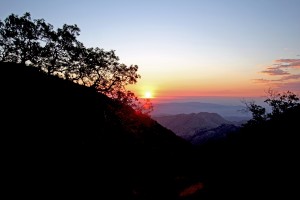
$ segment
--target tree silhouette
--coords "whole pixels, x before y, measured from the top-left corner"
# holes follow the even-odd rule
[[[114,98],[119,98],[119,94],[115,91],[120,91],[124,92],[126,84],[135,84],[140,77],[141,76],[137,74],[138,66],[136,65],[127,66],[119,63],[119,58],[116,56],[114,51],[105,51],[99,48],[89,48],[87,49],[82,46],[78,46],[75,50],[74,55],[72,58],[74,62],[72,63],[72,67],[70,67],[67,76],[76,82],[87,86],[95,88],[96,90],[108,95]]]
[[[41,28],[40,36],[41,40],[44,45],[41,51],[40,61],[39,59],[38,66],[40,67],[50,75],[51,74],[57,73],[67,78],[67,73],[73,65],[74,59],[71,58],[74,57],[74,52],[79,46],[83,46],[78,40],[77,42],[76,36],[79,36],[80,29],[75,25],[70,25],[64,24],[62,28],[58,28],[55,32],[51,24],[46,24],[44,20],[39,20],[39,24]]]
[[[245,100],[244,104],[246,105],[246,111],[250,111],[252,115],[252,119],[247,122],[253,124],[257,123],[260,123],[266,120],[267,119],[266,110],[265,108],[259,105],[255,104],[255,102],[254,101],[246,102]]]
[[[0,24],[1,32],[0,30],[1,48],[1,61],[7,61],[21,63],[25,64],[26,61],[29,60],[33,63],[36,63],[38,56],[39,58],[39,53],[41,49],[39,41],[39,29],[38,25],[37,20],[32,21],[31,18],[30,13],[26,12],[21,18],[16,15],[12,14],[8,17],[2,22]]]
[[[285,92],[281,93],[275,91],[271,89],[270,88],[267,92],[267,97],[265,101],[264,102],[268,104],[271,108],[272,112],[267,114],[265,108],[259,105],[258,105],[253,101],[248,102],[244,101],[244,103],[246,106],[246,110],[251,112],[252,114],[252,119],[247,124],[260,123],[267,120],[272,119],[300,105],[299,101],[299,97],[294,93],[290,91]]]
[[[143,105],[131,91],[127,91],[125,87],[129,84],[135,84],[141,76],[137,73],[138,69],[138,65],[132,65],[128,66],[119,62],[118,55],[117,57],[114,50],[106,51],[100,48],[86,48],[77,38],[81,32],[77,25],[70,25],[64,24],[62,28],[54,29],[53,25],[46,23],[44,19],[38,19],[32,20],[30,13],[26,12],[22,17],[13,14],[9,15],[3,22],[0,19],[0,61],[8,62],[27,63],[38,68],[49,75],[58,75],[63,78],[92,88],[114,99],[131,106],[140,112],[147,114],[153,109],[151,102],[147,102],[148,107]]]
[[[276,92],[273,90],[269,89],[268,92],[268,98],[264,101],[272,107],[272,113],[268,115],[271,117],[272,117],[276,116],[289,110],[299,105],[300,105],[299,101],[299,97],[297,95],[290,91],[285,92],[281,93]]]

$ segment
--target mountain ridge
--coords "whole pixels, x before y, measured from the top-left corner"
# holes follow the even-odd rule
[[[200,113],[181,114],[164,116],[157,117],[153,116],[153,119],[157,120],[160,124],[171,130],[179,136],[184,138],[186,139],[191,137],[195,134],[197,130],[215,128],[223,124],[230,124],[232,123],[228,121],[223,118],[223,117],[216,113],[202,112],[198,112]]]

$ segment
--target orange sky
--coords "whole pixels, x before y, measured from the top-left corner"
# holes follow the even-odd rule
[[[223,70],[217,70],[223,66],[214,67],[212,63],[209,68],[200,65],[197,67],[182,67],[175,64],[166,68],[150,67],[145,62],[145,69],[141,66],[139,72],[142,76],[136,85],[129,86],[128,89],[132,90],[140,97],[144,97],[146,92],[151,92],[154,98],[164,98],[172,96],[237,96],[242,97],[257,96],[261,96],[265,95],[265,91],[271,88],[275,90],[291,90],[297,93],[300,88],[299,77],[300,67],[299,63],[300,59],[281,60],[279,59],[266,64],[256,65],[254,63],[242,65],[240,65],[245,67],[238,67],[239,64],[233,64],[228,68],[224,62]],[[173,69],[173,71],[169,71],[169,69]]]
[[[216,77],[216,80],[207,80],[207,82],[199,80],[184,80],[180,79],[174,80],[170,79],[165,81],[159,82],[148,82],[140,80],[138,84],[128,87],[128,89],[132,90],[140,97],[144,97],[146,92],[151,92],[153,97],[161,98],[171,96],[258,96],[262,95],[265,89],[268,89],[263,85],[255,85],[251,83],[251,80],[239,80],[237,79],[233,81],[228,80],[228,82],[224,81],[219,81]]]

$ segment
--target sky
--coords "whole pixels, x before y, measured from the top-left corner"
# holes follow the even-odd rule
[[[0,0],[0,19],[3,20],[12,13],[22,16],[25,12],[30,12],[33,19],[42,19],[58,28],[65,24],[77,24],[81,30],[80,35],[78,39],[88,47],[98,47],[108,50],[115,50],[120,59],[121,63],[128,65],[134,64],[139,66],[138,72],[142,77],[137,84],[128,88],[141,97],[150,91],[153,97],[160,98],[199,96],[216,96],[239,97],[262,96],[269,88],[280,91],[290,90],[296,93],[300,93],[300,0],[174,0],[108,0],[104,1],[98,0],[81,1],[77,0],[53,0],[49,1],[31,0]]]

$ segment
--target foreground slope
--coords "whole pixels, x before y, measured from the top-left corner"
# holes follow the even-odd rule
[[[120,104],[93,90],[56,77],[46,75],[33,68],[22,65],[10,63],[0,63],[1,79],[0,85],[1,89],[1,112],[2,118],[1,127],[4,138],[2,141],[5,145],[5,153],[9,170],[8,175],[13,185],[18,183],[18,189],[26,187],[26,193],[35,194],[39,191],[45,191],[44,194],[53,193],[60,191],[67,193],[68,188],[72,188],[69,193],[76,196],[85,186],[99,197],[109,195],[105,199],[126,198],[141,198],[145,196],[150,197],[176,195],[171,187],[173,179],[177,174],[184,170],[179,167],[178,162],[184,162],[184,152],[190,147],[187,143],[165,128],[147,116],[136,114],[130,107]]]
[[[300,149],[299,132],[300,106],[297,106],[275,117],[270,120],[255,124],[247,124],[238,131],[229,135],[222,140],[211,142],[199,147],[198,154],[203,162],[202,169],[205,172],[207,189],[211,199],[218,199],[222,198],[235,199],[271,199],[275,198],[290,199],[299,198],[299,190],[297,182],[299,181],[299,165],[298,161]]]

